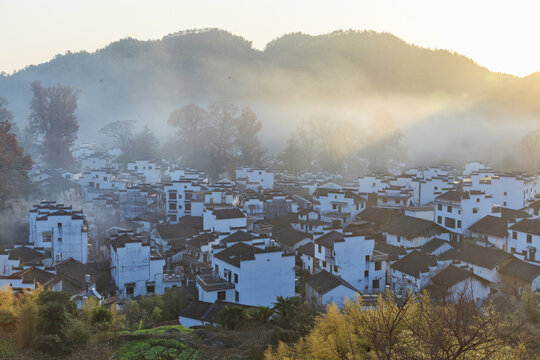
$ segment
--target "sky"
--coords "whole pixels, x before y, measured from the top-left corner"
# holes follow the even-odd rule
[[[331,0],[326,1],[312,0],[154,0],[150,1],[132,0],[0,0],[0,72],[10,73],[31,64],[39,64],[67,51],[94,51],[116,40],[128,37],[144,40],[161,38],[167,34],[189,29],[210,28],[221,28],[252,41],[255,48],[263,49],[268,42],[286,33],[299,32],[316,35],[339,30],[372,30],[391,33],[410,43],[425,47],[453,50],[469,57],[490,70],[524,76],[540,70],[540,47],[538,43],[540,32],[540,1],[430,0],[357,0],[353,1]]]

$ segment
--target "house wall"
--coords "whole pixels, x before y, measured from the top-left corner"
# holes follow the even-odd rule
[[[163,268],[165,265],[165,260],[151,260],[150,255],[150,247],[142,245],[141,241],[132,243],[126,243],[124,247],[120,247],[115,250],[111,245],[110,249],[111,271],[111,275],[118,289],[121,298],[126,298],[126,284],[131,283],[135,284],[133,297],[147,295],[147,282],[155,282],[155,294],[163,294]]]

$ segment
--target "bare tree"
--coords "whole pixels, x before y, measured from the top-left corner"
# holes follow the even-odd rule
[[[132,130],[135,124],[135,122],[131,120],[120,120],[108,124],[101,129],[100,128],[100,133],[110,137],[117,141],[120,148],[123,153],[127,151],[129,143],[133,136]]]

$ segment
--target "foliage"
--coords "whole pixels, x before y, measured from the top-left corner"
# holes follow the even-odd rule
[[[7,101],[0,97],[0,209],[4,208],[8,199],[16,198],[26,194],[30,190],[30,185],[27,173],[31,168],[32,162],[30,156],[24,154],[24,149],[20,146],[12,127],[13,117],[11,113],[5,108]]]
[[[133,127],[135,126],[135,122],[131,120],[121,120],[108,123],[107,125],[100,129],[100,133],[101,133],[114,139],[120,147],[122,152],[126,152],[128,148],[129,141],[133,138]]]
[[[121,360],[133,360],[156,359],[194,360],[198,358],[199,353],[188,345],[172,339],[147,339],[145,340],[135,340],[127,342],[118,352],[115,358]]]
[[[54,168],[67,167],[73,164],[74,160],[71,151],[73,145],[77,137],[79,126],[75,113],[77,106],[77,100],[79,92],[72,87],[59,85],[50,87],[43,87],[40,82],[34,81],[32,85],[33,96],[30,106],[31,113],[29,117],[28,133],[32,134],[36,136],[36,140],[40,147],[44,162],[50,167]]]
[[[217,322],[223,326],[227,329],[231,329],[233,330],[238,328],[246,321],[247,317],[247,312],[243,307],[231,305],[227,305],[220,312],[217,317]]]
[[[177,141],[180,152],[183,156],[182,161],[184,165],[198,168],[207,172],[214,178],[232,165],[255,165],[260,163],[263,152],[257,135],[262,125],[254,113],[246,106],[238,116],[238,108],[233,104],[226,102],[220,103],[211,103],[206,111],[195,104],[188,104],[172,112],[169,121],[169,125],[177,128]]]
[[[328,307],[327,313],[319,316],[312,331],[296,343],[289,345],[281,342],[277,347],[266,349],[266,359],[366,359],[372,357],[379,359],[450,359],[454,360],[485,359],[528,359],[532,354],[521,344],[517,345],[511,337],[520,326],[507,321],[503,313],[496,310],[493,305],[481,306],[469,301],[465,296],[459,296],[453,303],[439,304],[433,303],[427,293],[407,296],[404,300],[396,298],[390,293],[379,296],[375,307],[366,307],[359,298],[354,301],[349,301],[342,312],[333,304]]]
[[[177,332],[185,334],[193,333],[194,330],[185,327],[181,325],[164,325],[166,326],[161,326],[153,328],[137,330],[130,333],[133,335],[163,335],[169,333],[173,333]]]

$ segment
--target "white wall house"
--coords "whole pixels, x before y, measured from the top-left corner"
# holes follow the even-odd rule
[[[411,290],[414,292],[418,292],[428,284],[430,279],[440,270],[440,267],[435,256],[425,254],[419,251],[413,251],[398,260],[392,264],[390,273],[391,279],[391,287],[394,292],[404,294]]]
[[[236,181],[239,187],[239,188],[246,189],[256,190],[263,189],[272,189],[274,185],[274,171],[268,169],[260,168],[241,167],[236,169]]]
[[[305,297],[307,301],[319,307],[323,307],[330,304],[335,303],[340,309],[344,306],[347,300],[353,300],[358,296],[359,292],[350,284],[343,279],[324,270],[309,277],[306,282]]]
[[[161,171],[159,165],[152,161],[144,160],[137,160],[133,162],[128,162],[127,169],[137,174],[142,175],[146,184],[155,184],[161,182]]]
[[[74,211],[71,207],[67,207],[53,202],[43,202],[38,205],[34,205],[33,209],[29,212],[29,242],[38,248],[49,249],[54,263],[60,262],[71,257],[84,264],[88,261],[88,226],[85,216],[82,211]]]
[[[279,247],[269,247],[262,249],[243,243],[237,243],[213,255],[213,266],[214,274],[213,279],[219,278],[233,286],[228,288],[221,283],[216,290],[212,290],[212,281],[207,277],[197,276],[197,286],[199,290],[199,297],[207,301],[215,299],[256,306],[269,306],[275,301],[277,296],[291,297],[295,295],[295,277],[294,273],[295,257],[290,255],[285,255]]]
[[[221,233],[230,233],[239,230],[246,230],[246,216],[239,208],[227,208],[209,209],[205,208],[203,211],[203,230],[206,230]]]
[[[166,196],[166,212],[170,223],[177,223],[182,216],[191,215],[192,205],[192,194],[195,193],[200,192],[203,186],[202,184],[192,182],[192,180],[181,180],[166,184],[165,183],[164,189]]]
[[[90,171],[82,173],[78,180],[76,182],[80,184],[83,190],[84,195],[87,200],[90,200],[106,192],[126,189],[127,185],[127,182],[118,180],[112,169],[107,169],[94,169]]]
[[[519,257],[526,261],[540,261],[540,219],[524,219],[509,227],[509,247],[508,251],[514,253]]]
[[[126,298],[163,293],[163,269],[165,265],[165,261],[159,253],[152,251],[150,245],[143,242],[141,238],[133,235],[121,234],[110,239],[110,254],[111,276],[116,285],[120,298]]]
[[[413,190],[409,187],[402,185],[395,185],[384,188],[377,193],[377,206],[383,208],[393,208],[398,209],[405,208],[409,207],[413,205]]]
[[[435,206],[435,222],[448,230],[452,233],[452,240],[458,240],[469,233],[467,231],[470,226],[492,212],[492,197],[482,192],[476,191],[468,191],[464,192],[454,191],[449,191],[436,198],[434,202]]]
[[[356,194],[351,191],[334,189],[318,188],[313,195],[314,199],[313,209],[321,215],[321,220],[327,222],[331,223],[334,221],[338,221],[343,224],[347,224],[355,218],[358,214],[364,210],[367,202],[365,198]]]
[[[478,302],[482,302],[487,299],[490,293],[490,282],[465,269],[457,267],[453,265],[449,265],[431,278],[430,281],[431,284],[426,288],[436,300],[440,296],[447,301],[457,301],[464,298]]]
[[[454,262],[461,266],[465,266],[476,275],[494,284],[494,286],[499,286],[501,282],[501,276],[498,267],[511,256],[511,255],[497,248],[488,248],[473,244],[464,244],[461,250],[454,255]]]
[[[375,242],[371,235],[366,234],[360,235],[335,231],[330,231],[314,240],[314,257],[313,272],[316,273],[322,270],[325,270],[334,275],[339,276],[361,292],[377,292],[384,289],[386,277],[386,262],[379,259],[373,259]]]
[[[448,231],[442,227],[432,222],[424,219],[404,215],[404,216],[394,217],[380,228],[387,243],[395,246],[399,246],[407,248],[417,248],[424,245],[433,238],[439,238],[445,240],[450,240],[450,235]]]
[[[492,196],[493,204],[503,207],[517,210],[525,207],[535,199],[536,191],[537,177],[529,176],[524,173],[494,173],[487,176],[481,172],[471,174],[471,179],[472,189],[480,191]]]

